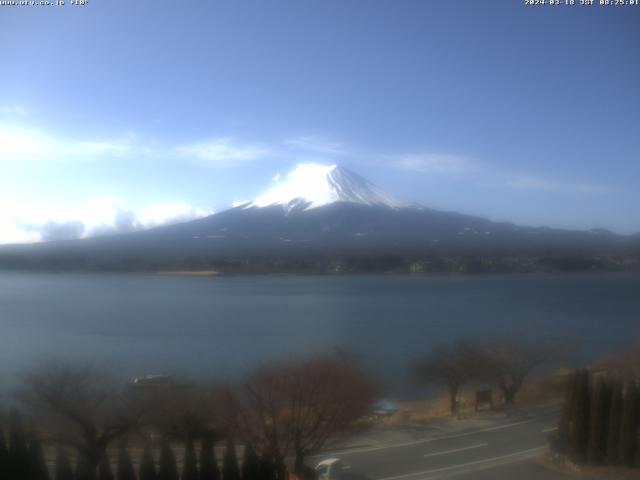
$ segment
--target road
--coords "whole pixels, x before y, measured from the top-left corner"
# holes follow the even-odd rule
[[[376,480],[432,480],[446,478],[475,479],[516,478],[520,480],[553,480],[567,477],[548,470],[537,463],[536,459],[546,447],[548,437],[555,428],[557,421],[557,414],[521,419],[506,419],[491,426],[462,432],[433,434],[406,442],[362,447],[331,452],[313,459],[334,457],[342,459],[345,469],[351,476]]]

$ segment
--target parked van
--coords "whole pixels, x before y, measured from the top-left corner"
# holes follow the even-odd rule
[[[318,475],[318,480],[337,480],[341,479],[342,475],[342,460],[335,458],[329,458],[318,463],[315,469]]]

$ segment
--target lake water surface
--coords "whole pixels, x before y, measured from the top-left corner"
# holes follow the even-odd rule
[[[367,369],[379,374],[396,392],[407,392],[409,365],[434,347],[463,338],[517,335],[536,341],[558,340],[579,348],[575,353],[576,359],[589,359],[628,347],[640,338],[640,275],[623,274],[591,275],[521,275],[434,277],[368,276],[310,276],[201,278],[124,274],[57,274],[0,272],[0,382],[6,383],[35,362],[56,358],[107,364],[124,377],[155,372],[182,373],[194,376],[235,377],[267,360],[301,354],[323,352],[339,346],[356,352]]]

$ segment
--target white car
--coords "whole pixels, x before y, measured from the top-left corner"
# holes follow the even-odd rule
[[[342,475],[342,461],[337,458],[330,458],[322,461],[318,463],[315,469],[318,474],[318,480],[339,480]]]

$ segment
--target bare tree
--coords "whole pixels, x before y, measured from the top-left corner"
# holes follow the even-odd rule
[[[197,439],[212,438],[218,438],[222,436],[226,426],[225,412],[223,412],[226,392],[226,386],[216,384],[198,385],[194,383],[181,386],[164,388],[153,391],[151,396],[147,396],[146,407],[146,420],[159,432],[169,439],[175,439],[183,441],[193,441]]]
[[[519,339],[505,339],[486,345],[478,349],[479,355],[476,363],[481,371],[481,376],[489,380],[494,381],[503,393],[505,404],[510,405],[514,404],[516,396],[526,380],[535,369],[545,364],[560,358],[560,349],[556,346],[535,345]]]
[[[598,362],[594,366],[596,369],[625,372],[629,375],[633,375],[638,379],[640,379],[640,343],[636,343],[633,347],[622,352],[604,359]]]
[[[78,452],[85,476],[89,480],[94,480],[97,467],[112,441],[128,432],[137,422],[139,416],[132,407],[131,403],[122,395],[121,389],[117,388],[107,373],[91,366],[83,367],[55,364],[49,364],[33,371],[25,377],[23,386],[17,395],[36,421],[45,428],[55,443],[75,448]]]
[[[457,399],[459,391],[464,385],[477,376],[478,372],[477,366],[478,352],[477,347],[467,342],[462,342],[447,348],[439,348],[431,353],[415,367],[414,373],[417,383],[421,385],[442,385],[448,388],[450,403],[450,411],[452,415],[457,414]]]
[[[377,386],[356,367],[353,360],[343,355],[331,355],[296,361],[292,361],[260,369],[251,376],[242,392],[240,417],[242,430],[253,444],[258,442],[263,446],[263,450],[274,458],[277,465],[282,468],[284,455],[291,453],[295,455],[295,469],[299,474],[304,469],[304,457],[323,447],[327,442],[351,429],[356,421],[369,412],[377,393]]]

